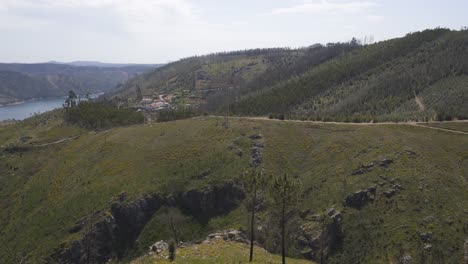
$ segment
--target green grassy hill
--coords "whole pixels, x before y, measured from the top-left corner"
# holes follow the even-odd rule
[[[207,117],[153,125],[114,128],[104,132],[94,132],[67,125],[61,121],[59,112],[31,118],[22,122],[0,127],[0,216],[0,263],[39,263],[51,260],[51,256],[70,248],[86,253],[86,243],[93,245],[88,253],[127,262],[147,252],[148,246],[162,239],[169,239],[167,210],[161,204],[172,204],[180,217],[180,239],[186,241],[202,239],[211,231],[232,228],[247,229],[247,215],[241,200],[233,199],[243,197],[231,185],[248,168],[251,161],[252,135],[263,134],[264,148],[262,166],[267,174],[292,173],[302,180],[300,211],[323,215],[332,207],[342,212],[343,239],[340,247],[332,253],[327,263],[393,263],[403,254],[410,255],[417,264],[422,257],[429,263],[460,263],[463,258],[463,244],[468,236],[467,214],[468,210],[468,135],[405,124],[395,125],[341,125],[242,119],[232,118],[227,129],[222,119]],[[372,186],[377,187],[375,197],[358,209],[343,203],[346,197]],[[301,257],[304,249],[297,240],[292,240],[288,253],[294,257]],[[279,252],[270,233],[266,232],[265,247],[272,252]],[[303,212],[300,224],[309,227],[317,224]],[[267,208],[258,215],[258,225],[267,225]],[[385,167],[378,164],[386,158],[394,162]],[[208,216],[196,213],[213,209]],[[63,142],[45,145],[69,137]],[[386,195],[397,186],[394,194]],[[358,169],[365,170],[353,176]],[[129,229],[120,230],[122,224]],[[204,200],[201,205],[194,201]]]

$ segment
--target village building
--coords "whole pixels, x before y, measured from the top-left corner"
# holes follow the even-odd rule
[[[140,103],[144,105],[146,104],[150,104],[153,103],[154,100],[151,98],[146,97],[142,99]]]

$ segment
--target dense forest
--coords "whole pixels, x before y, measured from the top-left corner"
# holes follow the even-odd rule
[[[467,89],[468,59],[468,30],[454,31],[448,29],[439,28],[407,34],[403,37],[366,45],[355,39],[345,43],[316,44],[309,47],[296,49],[279,48],[275,49],[261,49],[221,53],[183,59],[137,77],[126,83],[113,97],[129,103],[135,102],[137,87],[141,87],[144,96],[155,96],[168,93],[177,94],[180,104],[219,114],[280,117],[295,119],[353,122],[369,122],[419,120],[440,120],[463,119],[468,117],[468,107],[464,102],[468,101]]]

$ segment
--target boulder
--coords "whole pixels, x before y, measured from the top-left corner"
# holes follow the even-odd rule
[[[430,244],[425,244],[424,247],[425,252],[426,251],[430,251],[432,249],[432,245]]]
[[[260,148],[264,148],[264,146],[265,146],[263,142],[255,142],[254,145],[255,147]]]
[[[351,175],[354,175],[352,176],[363,174],[369,172],[373,169],[374,165],[374,163],[370,163],[366,165],[362,165],[351,173]]]
[[[263,135],[261,134],[252,134],[254,135],[250,135],[249,138],[253,140],[258,140],[263,138]]]
[[[320,263],[321,249],[321,245],[323,245],[322,252],[325,259],[334,253],[341,245],[344,236],[342,228],[342,213],[333,208],[332,208],[323,216],[319,216],[317,221],[311,221],[304,223],[301,227],[302,233],[298,240],[298,244],[300,245],[302,254],[306,259],[313,260]],[[331,211],[334,213],[330,215]]]
[[[392,189],[391,189],[387,191],[384,191],[383,193],[387,198],[391,198],[393,196],[397,193],[396,190]]]
[[[365,190],[358,191],[354,193],[349,195],[345,198],[344,205],[348,207],[352,207],[357,209],[361,209],[364,206],[369,202],[374,200],[376,195],[376,188],[377,187],[373,186]]]
[[[422,232],[424,233],[420,233],[420,237],[422,241],[423,240],[425,242],[426,242],[430,241],[433,237],[433,236],[432,232]]]
[[[230,230],[221,231],[208,235],[206,240],[204,241],[209,241],[221,239],[228,241],[243,243],[248,244],[249,242],[248,238],[247,237],[243,231],[230,229]]]
[[[401,256],[398,260],[398,264],[412,264],[413,262],[413,260],[411,256],[407,254],[405,254]]]
[[[168,244],[165,242],[161,240],[162,241],[157,242],[154,244],[150,246],[150,252],[154,252],[158,254],[159,254],[164,251],[168,250]]]
[[[243,152],[240,148],[236,148],[235,153],[235,155],[239,156],[237,157],[242,157],[243,156]]]
[[[380,161],[379,164],[380,167],[384,167],[387,168],[391,163],[392,165],[393,161],[392,159],[384,159]]]

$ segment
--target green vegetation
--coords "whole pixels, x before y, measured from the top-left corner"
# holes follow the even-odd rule
[[[270,194],[273,198],[273,202],[272,206],[276,212],[277,218],[275,222],[279,223],[281,246],[282,264],[286,264],[286,236],[290,235],[289,228],[290,220],[295,216],[294,211],[299,201],[299,197],[301,192],[300,188],[301,186],[299,179],[294,179],[287,174],[283,175],[277,175],[273,177],[271,185]]]
[[[205,56],[188,58],[172,63],[148,73],[140,75],[126,83],[119,92],[115,93],[112,97],[131,106],[139,98],[140,91],[145,96],[150,96],[162,94],[173,94],[178,97],[174,101],[176,106],[186,107],[188,105],[192,107],[212,111],[217,110],[234,98],[246,93],[253,92],[301,73],[311,67],[356,48],[356,45],[336,43],[325,46],[317,45],[296,50],[283,48],[261,49],[213,54]]]
[[[180,109],[172,110],[163,110],[159,111],[155,114],[157,123],[158,122],[166,122],[184,119],[191,118],[202,114],[198,111],[195,111],[189,108],[178,108]]]
[[[0,137],[5,144],[20,147],[16,153],[2,149],[0,156],[0,245],[0,263],[18,262],[22,257],[29,263],[45,260],[60,244],[78,239],[83,233],[68,233],[69,229],[80,219],[93,214],[98,210],[108,210],[111,199],[126,191],[131,201],[154,191],[166,194],[212,186],[238,178],[249,167],[250,159],[248,154],[239,156],[227,147],[233,143],[244,153],[250,153],[249,135],[263,133],[265,145],[262,167],[267,175],[297,174],[302,181],[300,210],[311,210],[320,214],[333,206],[343,212],[343,226],[345,234],[342,248],[329,259],[327,263],[387,263],[396,259],[402,250],[418,262],[422,251],[421,232],[433,232],[432,251],[424,253],[427,261],[441,259],[448,263],[458,263],[462,257],[464,240],[468,234],[465,213],[468,202],[467,182],[468,160],[467,152],[468,138],[464,135],[405,124],[397,125],[340,125],[241,119],[230,119],[228,130],[223,126],[221,118],[198,118],[147,126],[141,125],[111,129],[105,133],[81,133],[81,137],[40,148],[35,142],[49,142],[79,134],[80,129],[49,117],[39,116],[19,123],[0,127]],[[182,226],[177,232],[179,240],[194,240],[205,237],[208,232],[230,228],[248,229],[249,223],[245,207],[241,206],[229,213],[201,222],[189,214],[179,218]],[[391,199],[382,194],[388,186],[377,187],[377,199],[359,210],[343,206],[343,200],[347,195],[383,182],[381,176],[396,180],[404,189]],[[149,245],[162,239],[169,241],[173,236],[171,229],[160,224],[168,219],[164,210],[155,214],[138,238],[139,244],[127,256],[137,256],[146,252]],[[350,176],[361,164],[376,163],[385,158],[390,158],[395,161],[387,168],[376,166],[366,174]],[[248,245],[242,245],[241,253],[235,255],[248,261]],[[266,249],[279,254],[279,246],[267,240]],[[288,250],[290,256],[298,256],[297,245],[291,244]],[[256,222],[261,225],[267,216],[260,211]],[[178,249],[176,262],[183,259],[184,249]],[[26,135],[32,138],[24,142],[20,139]],[[54,113],[59,116],[64,109]]]
[[[466,132],[468,133],[468,126],[467,122],[444,122],[440,123],[419,123],[420,125],[432,127],[441,128],[450,130]]]
[[[252,262],[254,257],[255,230],[256,224],[256,213],[258,209],[259,203],[259,197],[264,189],[268,182],[268,178],[264,175],[262,171],[255,169],[250,169],[243,174],[241,178],[242,184],[247,196],[245,203],[247,211],[248,211],[250,220],[249,223],[250,247],[249,262]]]
[[[131,109],[123,108],[119,108],[108,102],[82,102],[73,107],[73,103],[71,103],[69,108],[66,109],[64,117],[65,121],[71,124],[88,129],[106,129],[119,126],[125,126],[144,123],[144,116],[141,114]]]
[[[175,106],[188,106],[219,114],[231,114],[241,116],[268,116],[289,119],[352,122],[418,121],[464,119],[468,118],[467,100],[468,68],[468,30],[452,31],[448,29],[437,28],[409,34],[404,37],[367,45],[359,45],[357,41],[347,43],[317,44],[306,48],[294,49],[273,49],[255,50],[216,54],[184,59],[133,79],[123,86],[121,90],[113,97],[131,106],[138,94],[137,87],[147,96],[162,94],[176,94]]]
[[[301,75],[279,84],[258,94],[245,96],[233,106],[231,111],[246,115],[266,115],[270,113],[284,113],[288,118],[339,121],[371,121],[433,119],[435,115],[447,115],[464,119],[468,114],[466,107],[466,76],[468,69],[464,51],[468,45],[468,33],[464,31],[455,32],[443,29],[437,29],[410,34],[403,38],[391,40],[359,48],[347,56],[338,58],[320,65]],[[418,96],[428,105],[418,107],[415,100]],[[446,110],[450,114],[443,114]]]
[[[67,107],[0,127],[0,263],[24,262],[28,263],[49,262],[52,254],[86,236],[101,221],[113,220],[114,206],[138,205],[149,210],[148,197],[165,198],[165,202],[138,219],[142,225],[131,241],[118,241],[118,252],[113,255],[113,262],[128,262],[147,253],[149,246],[159,240],[172,241],[172,255],[145,255],[134,263],[167,263],[166,256],[177,262],[206,263],[245,262],[250,258],[248,245],[220,240],[215,243],[202,243],[176,249],[175,244],[182,241],[202,241],[209,232],[231,228],[246,230],[269,252],[298,258],[309,256],[304,249],[304,230],[317,230],[329,224],[332,215],[339,211],[340,235],[343,239],[329,255],[326,263],[394,263],[402,256],[410,255],[415,263],[460,263],[463,258],[465,241],[468,236],[468,136],[449,130],[468,131],[467,122],[382,124],[386,121],[467,119],[468,31],[433,30],[413,33],[401,38],[363,46],[355,41],[314,46],[298,49],[263,49],[214,54],[184,59],[130,80],[111,96],[111,102],[83,102],[76,105],[76,94],[70,92]],[[243,183],[246,199],[222,214],[201,216],[177,203],[180,194],[194,193],[207,199],[194,199],[188,195],[190,201],[198,200],[206,206],[212,200],[220,202],[213,189],[228,183]],[[143,124],[145,116],[129,108],[144,97],[154,97],[166,93],[176,110],[156,112],[156,123]],[[254,262],[279,262],[281,258],[256,247]],[[317,122],[281,121],[285,119],[380,123],[376,124],[329,124]],[[232,115],[267,116],[275,120],[226,117]],[[253,167],[257,170],[247,182],[244,172]],[[259,175],[272,175],[266,182],[256,180]],[[349,203],[358,194],[358,207]],[[221,114],[225,117],[210,117],[201,113]],[[290,263],[306,263],[301,260],[289,259]],[[323,245],[319,235],[320,252]]]
[[[221,239],[209,244],[194,245],[178,249],[178,259],[172,263],[215,264],[224,263],[247,263],[248,255],[248,245],[234,242],[226,242]],[[255,246],[256,253],[258,251],[256,259],[252,263],[262,264],[267,263],[273,264],[277,263],[281,263],[281,257],[269,253],[263,249]],[[167,252],[164,252],[159,255],[151,255],[142,257],[132,262],[132,264],[156,264],[171,263],[167,258]],[[313,264],[312,262],[298,259],[287,258],[287,263],[296,264]]]

